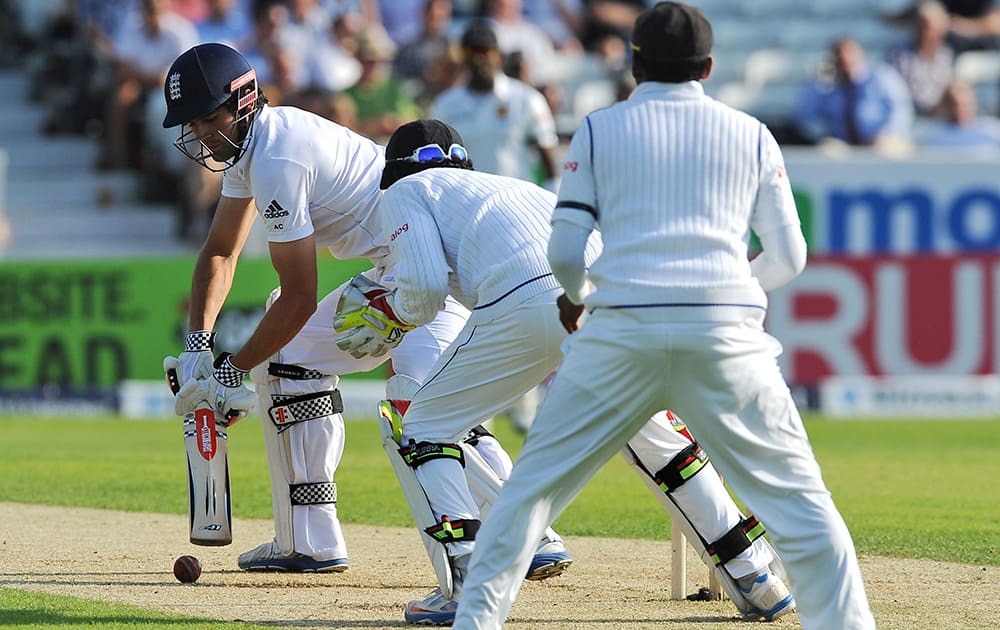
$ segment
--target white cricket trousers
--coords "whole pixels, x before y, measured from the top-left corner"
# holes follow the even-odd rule
[[[620,450],[645,421],[660,409],[673,408],[686,422],[734,491],[764,524],[786,567],[803,628],[847,630],[875,628],[852,539],[826,488],[799,415],[776,362],[781,345],[763,331],[763,309],[706,306],[595,310],[582,328],[565,342],[565,359],[549,389],[515,465],[478,537],[453,628],[499,628],[511,608],[542,530],[555,520],[603,465]]]

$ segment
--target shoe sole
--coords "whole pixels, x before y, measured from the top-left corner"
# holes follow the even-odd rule
[[[430,616],[417,618],[411,618],[408,613],[404,615],[404,619],[407,624],[429,626],[452,626],[456,614],[452,613],[446,616],[442,613],[438,613],[439,617]],[[434,613],[429,613],[430,615],[434,615]]]
[[[572,563],[572,559],[564,559],[552,563],[539,566],[532,569],[525,579],[532,581],[540,581],[559,576],[567,570]]]
[[[436,621],[427,619],[415,620],[406,620],[406,623],[412,625],[427,626],[440,627],[449,626],[453,625],[454,619],[453,617],[451,620],[443,621]]]
[[[297,573],[340,573],[346,571],[350,565],[344,564],[327,566],[307,567],[291,567],[284,565],[268,564],[266,565],[257,565],[240,567],[242,570],[252,572],[274,572]]]
[[[766,614],[759,611],[749,612],[742,617],[746,621],[753,621],[762,620],[766,622],[772,622],[786,615],[796,611],[796,607],[793,596],[789,595],[788,597],[777,604],[770,614]]]

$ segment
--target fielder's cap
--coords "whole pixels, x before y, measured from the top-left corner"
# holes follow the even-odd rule
[[[499,49],[499,43],[495,32],[489,21],[482,19],[472,21],[463,34],[460,43],[463,48],[486,49]]]
[[[676,64],[701,61],[709,57],[713,46],[713,35],[710,23],[698,8],[679,2],[661,2],[641,13],[636,20],[631,41],[631,47],[635,54],[644,61],[655,64]]]
[[[239,87],[247,82],[247,78],[253,79],[253,69],[247,60],[235,49],[220,43],[205,43],[194,47],[181,54],[173,63],[167,73],[164,88],[164,95],[167,105],[167,112],[162,124],[164,128],[171,128],[208,113],[225,103]]]
[[[447,152],[453,143],[464,147],[464,141],[458,131],[448,124],[436,119],[420,119],[402,125],[392,134],[386,146],[385,155],[386,162],[410,156],[418,149],[427,145],[436,144]],[[382,189],[388,188],[398,177],[388,163],[383,172],[380,183]]]

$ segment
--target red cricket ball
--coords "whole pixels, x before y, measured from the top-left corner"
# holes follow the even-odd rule
[[[202,570],[202,566],[199,560],[193,556],[188,555],[184,555],[176,558],[173,568],[173,573],[176,579],[183,583],[193,583],[200,577]]]

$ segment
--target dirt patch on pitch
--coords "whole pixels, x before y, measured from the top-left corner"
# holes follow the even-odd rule
[[[313,628],[401,628],[403,603],[423,596],[436,584],[422,545],[413,529],[345,526],[351,552],[351,569],[341,574],[299,575],[242,573],[235,566],[236,554],[271,537],[270,521],[238,520],[234,523],[234,545],[220,548],[196,547],[187,542],[185,517],[0,503],[0,586],[104,600],[210,619],[250,621],[278,627]],[[567,542],[577,561],[566,575],[543,582],[525,584],[505,628],[542,628],[747,629],[729,602],[670,601],[669,542],[568,537]],[[861,559],[869,595],[880,628],[917,629],[984,629],[1000,627],[1000,568],[874,557]],[[197,584],[182,585],[171,575],[174,558],[187,553],[199,557],[205,569]],[[707,571],[692,552],[688,553],[688,592],[707,584]],[[794,615],[769,626],[777,628],[799,627]]]

